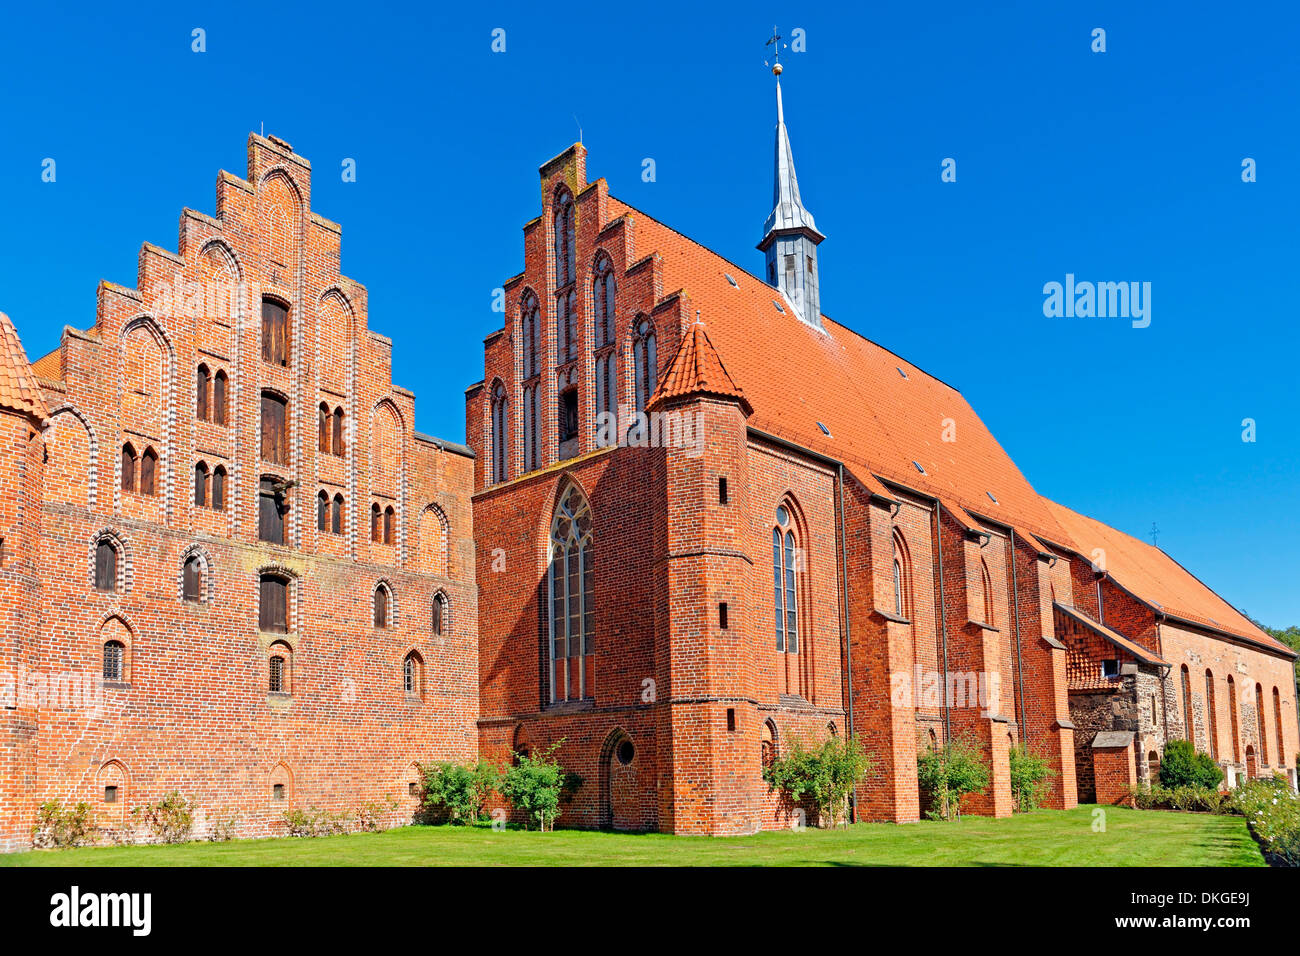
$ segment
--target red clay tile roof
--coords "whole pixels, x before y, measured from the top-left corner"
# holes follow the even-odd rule
[[[48,412],[37,383],[14,325],[5,313],[0,312],[0,407],[29,415],[40,421],[48,417]]]
[[[1101,549],[1104,555],[1104,569],[1120,586],[1163,613],[1217,631],[1237,636],[1294,657],[1294,652],[1259,628],[1159,548],[1147,544],[1094,519],[1087,517],[1049,500],[1049,506],[1073,541],[1074,550],[1091,561],[1094,549]]]
[[[61,379],[61,357],[62,345],[31,363],[32,371],[37,377],[57,381]]]
[[[699,395],[726,398],[738,401],[747,416],[752,409],[742,390],[737,387],[726,370],[708,337],[703,322],[697,321],[689,327],[672,362],[648,404],[650,408],[673,399]]]
[[[1054,602],[1054,607],[1095,633],[1128,652],[1139,660],[1149,664],[1170,667],[1168,662],[1159,656],[1094,619],[1084,612],[1072,606]]]

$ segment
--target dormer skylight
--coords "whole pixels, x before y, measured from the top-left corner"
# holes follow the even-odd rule
[[[921,474],[925,475],[927,473],[923,466],[918,462],[914,460],[912,463]]]

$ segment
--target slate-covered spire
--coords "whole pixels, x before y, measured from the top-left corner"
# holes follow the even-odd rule
[[[783,291],[802,320],[821,328],[817,245],[825,238],[817,229],[813,216],[802,204],[788,133],[784,119],[782,95],[779,77],[783,68],[778,61],[772,68],[776,81],[777,122],[775,131],[773,209],[764,225],[764,236],[757,248],[766,254],[768,283]]]

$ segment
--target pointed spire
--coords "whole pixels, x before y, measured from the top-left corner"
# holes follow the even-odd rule
[[[38,424],[48,418],[48,412],[42,394],[13,323],[5,313],[0,312],[0,408],[29,416]]]
[[[737,402],[746,416],[752,415],[752,406],[727,372],[708,336],[697,311],[696,321],[688,327],[677,353],[647,406],[652,411],[665,403],[679,399],[700,396],[729,399]]]
[[[765,253],[768,283],[782,292],[798,316],[806,323],[822,329],[819,289],[818,245],[825,237],[817,229],[813,216],[802,203],[788,131],[785,123],[781,83],[782,65],[776,61],[771,69],[776,79],[777,122],[775,131],[773,207],[763,226],[764,235],[757,248]]]

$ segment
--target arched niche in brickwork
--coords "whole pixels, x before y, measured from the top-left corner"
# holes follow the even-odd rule
[[[196,264],[196,288],[189,290],[190,298],[186,305],[186,312],[194,318],[197,344],[200,348],[225,356],[231,356],[234,331],[240,310],[240,292],[242,285],[242,270],[235,254],[223,240],[214,239],[207,242],[200,251]]]
[[[282,761],[270,768],[267,783],[267,791],[268,799],[273,810],[287,810],[293,806],[294,796],[294,776],[286,762]]]
[[[44,483],[44,500],[67,503],[93,510],[96,502],[96,489],[98,448],[92,428],[81,413],[70,406],[65,406],[53,412],[45,428],[44,436],[45,458]]]
[[[121,346],[122,428],[154,437],[163,436],[166,420],[167,390],[170,379],[170,346],[160,327],[149,317],[140,317],[123,328]]]
[[[445,514],[437,504],[431,503],[421,511],[417,531],[418,537],[417,570],[422,573],[440,576],[448,576],[448,522]]]
[[[603,828],[627,830],[641,828],[640,809],[640,766],[644,759],[632,737],[621,727],[615,727],[606,737],[601,749],[599,765],[599,825]]]
[[[525,726],[521,723],[516,726],[512,735],[511,748],[512,762],[518,757],[525,757],[531,755],[531,748],[530,737]]]
[[[134,634],[128,623],[120,616],[115,614],[106,617],[101,623],[97,633],[94,651],[94,666],[103,679],[111,683],[131,683],[133,678]],[[114,678],[107,673],[104,665],[106,656],[112,652],[108,649],[113,645],[120,646],[120,676]]]
[[[342,392],[350,385],[350,372],[355,316],[350,302],[340,289],[331,288],[322,295],[317,308],[316,349],[317,365],[322,383]]]
[[[299,242],[301,198],[295,182],[283,168],[278,167],[271,170],[263,177],[258,193],[259,227],[262,233],[262,250],[263,268],[271,282],[280,285],[290,285],[296,265]]]
[[[777,747],[778,741],[776,724],[769,718],[762,722],[760,734],[760,765],[765,770],[771,767],[779,756]]]
[[[96,792],[92,804],[96,820],[101,824],[122,825],[126,820],[131,798],[129,787],[130,777],[126,767],[120,760],[112,759],[101,764],[96,774],[95,781]]]
[[[371,447],[372,489],[376,494],[395,500],[399,498],[404,453],[403,426],[400,414],[392,401],[383,400],[375,406],[371,416]]]
[[[419,764],[413,760],[403,768],[399,776],[399,799],[405,800],[407,804],[413,813],[418,813],[420,808],[423,776]]]

